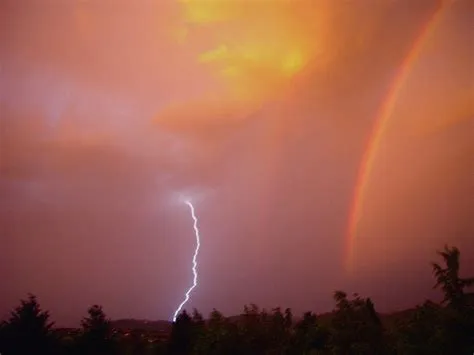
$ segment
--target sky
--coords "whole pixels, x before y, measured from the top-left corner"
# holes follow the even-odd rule
[[[77,325],[89,306],[100,303],[111,318],[170,319],[192,281],[191,264],[194,242],[191,215],[180,197],[190,197],[196,209],[201,233],[201,248],[198,260],[199,283],[186,307],[208,313],[214,307],[229,315],[239,313],[244,305],[252,302],[266,308],[289,307],[298,313],[308,310],[324,312],[333,308],[332,293],[337,289],[372,297],[379,311],[394,311],[440,295],[433,291],[430,264],[445,243],[460,247],[464,272],[473,272],[474,238],[474,2],[467,0],[442,1],[432,0],[337,1],[329,0],[143,0],[137,1],[113,0],[7,0],[0,2],[0,236],[2,245],[0,315],[4,315],[31,291],[59,325]]]

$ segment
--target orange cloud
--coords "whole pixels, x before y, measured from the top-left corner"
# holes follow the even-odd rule
[[[229,107],[244,107],[248,109],[258,107],[267,102],[288,97],[289,92],[294,92],[306,81],[323,73],[322,77],[340,76],[350,59],[350,55],[342,55],[367,46],[377,24],[376,17],[368,15],[370,11],[383,12],[386,5],[361,6],[359,2],[336,3],[332,0],[282,0],[266,1],[244,0],[177,0],[179,11],[179,21],[173,32],[174,39],[189,55],[186,59],[190,65],[201,70],[200,80],[189,77],[190,86],[197,82],[203,87],[201,95],[197,100],[201,102],[202,112],[207,111],[207,117]],[[181,109],[180,120],[187,115],[189,121],[196,122],[195,103],[184,99],[179,105],[189,107]],[[167,119],[176,119],[177,113],[170,114],[168,109],[158,115],[158,121],[163,122]],[[226,114],[221,117],[225,121],[234,116]]]
[[[314,2],[306,1],[255,1],[235,0],[223,1],[201,0],[180,0],[185,29],[181,31],[186,34],[188,43],[195,41],[202,43],[202,51],[196,60],[210,68],[213,73],[224,85],[226,94],[234,98],[247,101],[264,100],[289,83],[294,76],[302,71],[309,62],[323,49],[322,32],[325,23],[324,18],[325,11],[320,1],[316,7]]]
[[[167,108],[158,114],[157,122],[162,124],[174,120],[174,127],[183,126],[185,121],[196,123],[212,120],[216,117],[225,121],[240,119],[273,98],[280,97],[289,89],[307,66],[316,62],[322,65],[322,53],[329,48],[327,35],[329,22],[327,1],[291,1],[287,0],[265,1],[241,0],[177,0],[180,11],[181,21],[173,33],[177,43],[195,55],[187,59],[190,65],[198,65],[207,76],[208,83],[212,83],[212,90],[201,80],[203,90],[201,96],[192,102],[185,100]],[[196,82],[190,77],[190,82]]]

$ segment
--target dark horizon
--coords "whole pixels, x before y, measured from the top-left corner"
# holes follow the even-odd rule
[[[357,294],[362,297],[367,297],[373,300],[378,312],[381,317],[390,316],[401,312],[401,313],[412,310],[427,301],[438,303],[442,300],[442,291],[434,289],[434,284],[433,276],[430,275],[431,287],[430,292],[426,291],[432,296],[417,301],[412,305],[407,304],[400,308],[385,309],[381,308],[376,299],[371,294],[362,294],[355,290],[344,290],[351,296]],[[82,316],[75,322],[70,322],[63,324],[57,322],[54,314],[50,313],[50,319],[54,322],[54,328],[76,328],[80,326],[80,322],[86,314],[87,309],[95,304],[103,306],[106,313],[108,309],[100,302],[96,302],[87,306]],[[120,318],[111,318],[112,322],[126,321],[149,322],[164,322],[173,323],[171,317],[164,319],[142,318],[138,318],[131,316]],[[293,311],[295,320],[302,319],[304,312],[312,312],[318,315],[325,315],[330,314],[335,311],[335,304],[327,310],[316,310],[317,307],[304,310],[298,313]],[[468,275],[473,273],[474,269],[465,264],[465,255],[461,252],[461,261],[464,261],[462,271],[462,275]],[[233,314],[222,314],[226,317],[238,317],[244,313],[244,306],[254,304],[252,301],[242,306],[240,311]],[[11,312],[18,306],[19,300],[17,301],[6,314],[1,317],[0,321],[5,321],[11,316]],[[36,296],[41,305],[41,296],[31,292],[21,297],[22,301],[27,299],[29,294]],[[273,305],[266,309],[270,311],[275,308],[286,309],[285,305]],[[188,309],[185,307],[183,308],[188,314],[192,314],[193,309]],[[203,313],[204,319],[208,319],[208,314]],[[335,291],[329,295],[332,300]],[[43,310],[50,311],[43,307]],[[209,314],[213,311],[211,310]]]

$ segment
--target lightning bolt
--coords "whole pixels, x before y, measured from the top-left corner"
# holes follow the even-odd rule
[[[200,236],[198,226],[198,220],[196,216],[194,207],[190,201],[186,199],[185,203],[189,206],[191,213],[192,218],[194,222],[193,225],[196,241],[196,246],[192,260],[193,283],[191,287],[187,291],[185,294],[185,298],[175,311],[173,318],[173,322],[175,322],[178,315],[182,308],[188,301],[191,293],[198,283],[197,262],[197,257],[199,252],[200,246]]]

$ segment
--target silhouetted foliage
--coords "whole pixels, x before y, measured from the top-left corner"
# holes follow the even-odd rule
[[[437,253],[443,258],[444,267],[437,263],[432,263],[433,272],[437,282],[434,287],[436,288],[440,287],[444,294],[443,304],[444,303],[457,310],[464,311],[473,307],[472,298],[474,293],[467,293],[466,288],[474,286],[474,278],[461,278],[459,274],[460,270],[460,251],[455,247],[451,247],[445,246],[444,250]]]
[[[176,320],[173,324],[171,334],[169,346],[169,350],[170,354],[174,354],[178,355],[189,354],[194,346],[195,338],[193,320],[184,309],[177,317]]]
[[[81,350],[88,354],[95,355],[95,354],[99,355],[116,354],[116,345],[114,340],[112,337],[112,330],[110,322],[103,311],[102,307],[98,305],[95,305],[89,308],[88,313],[89,316],[83,319],[81,323],[83,329],[83,333],[80,339],[80,344]]]
[[[443,317],[442,321],[445,326],[446,332],[445,336],[449,347],[455,352],[461,354],[474,354],[474,310],[473,293],[468,293],[467,288],[474,286],[474,278],[461,278],[459,274],[460,272],[460,251],[455,247],[451,247],[445,246],[444,250],[437,253],[443,258],[444,267],[437,263],[432,263],[433,271],[436,281],[435,288],[441,288],[444,294],[443,304],[447,305],[446,309],[442,313]]]
[[[335,309],[330,313],[322,316],[306,311],[301,319],[295,320],[290,309],[283,311],[278,307],[268,311],[254,304],[246,305],[241,315],[228,318],[214,308],[206,320],[195,308],[191,316],[185,311],[181,312],[166,333],[147,333],[145,329],[114,330],[100,306],[91,307],[82,322],[82,330],[79,334],[69,333],[61,338],[62,354],[176,355],[261,355],[397,355],[461,355],[474,353],[474,320],[472,296],[467,289],[474,284],[473,278],[460,278],[460,253],[458,249],[446,247],[439,254],[444,262],[431,264],[437,287],[443,291],[444,298],[441,304],[428,301],[412,310],[405,311],[391,322],[387,322],[387,317],[378,314],[371,299],[360,297],[357,293],[350,297],[343,291],[334,292]],[[10,319],[0,325],[0,351],[2,355],[45,354],[56,354],[59,344],[54,335],[48,313],[41,310],[34,296],[29,296],[12,314]]]
[[[21,304],[12,313],[8,321],[2,323],[0,330],[0,353],[4,355],[28,355],[37,353],[46,354],[56,353],[58,349],[56,340],[52,331],[53,323],[49,321],[49,313],[46,311],[42,311],[40,306],[35,296],[30,294],[27,300],[21,300]]]
[[[291,344],[291,354],[309,354],[315,351],[322,351],[328,347],[329,331],[318,323],[317,316],[311,312],[306,312],[303,317],[303,319],[296,324]]]
[[[238,340],[239,336],[237,325],[227,319],[218,311],[214,309],[211,313],[204,332],[198,340],[196,351],[197,354],[207,354],[211,355],[216,354],[240,354],[239,349],[240,345]]]
[[[370,298],[364,299],[355,294],[353,299],[349,300],[344,292],[340,291],[336,291],[334,297],[336,304],[336,309],[332,323],[331,345],[334,350],[333,354],[378,354],[383,353],[384,335],[384,330]]]
[[[449,354],[449,348],[446,343],[446,336],[444,332],[442,316],[443,308],[433,302],[427,301],[422,306],[418,306],[411,316],[407,319],[402,321],[398,326],[399,332],[397,338],[397,353],[411,355],[426,355],[430,354],[434,355]]]

